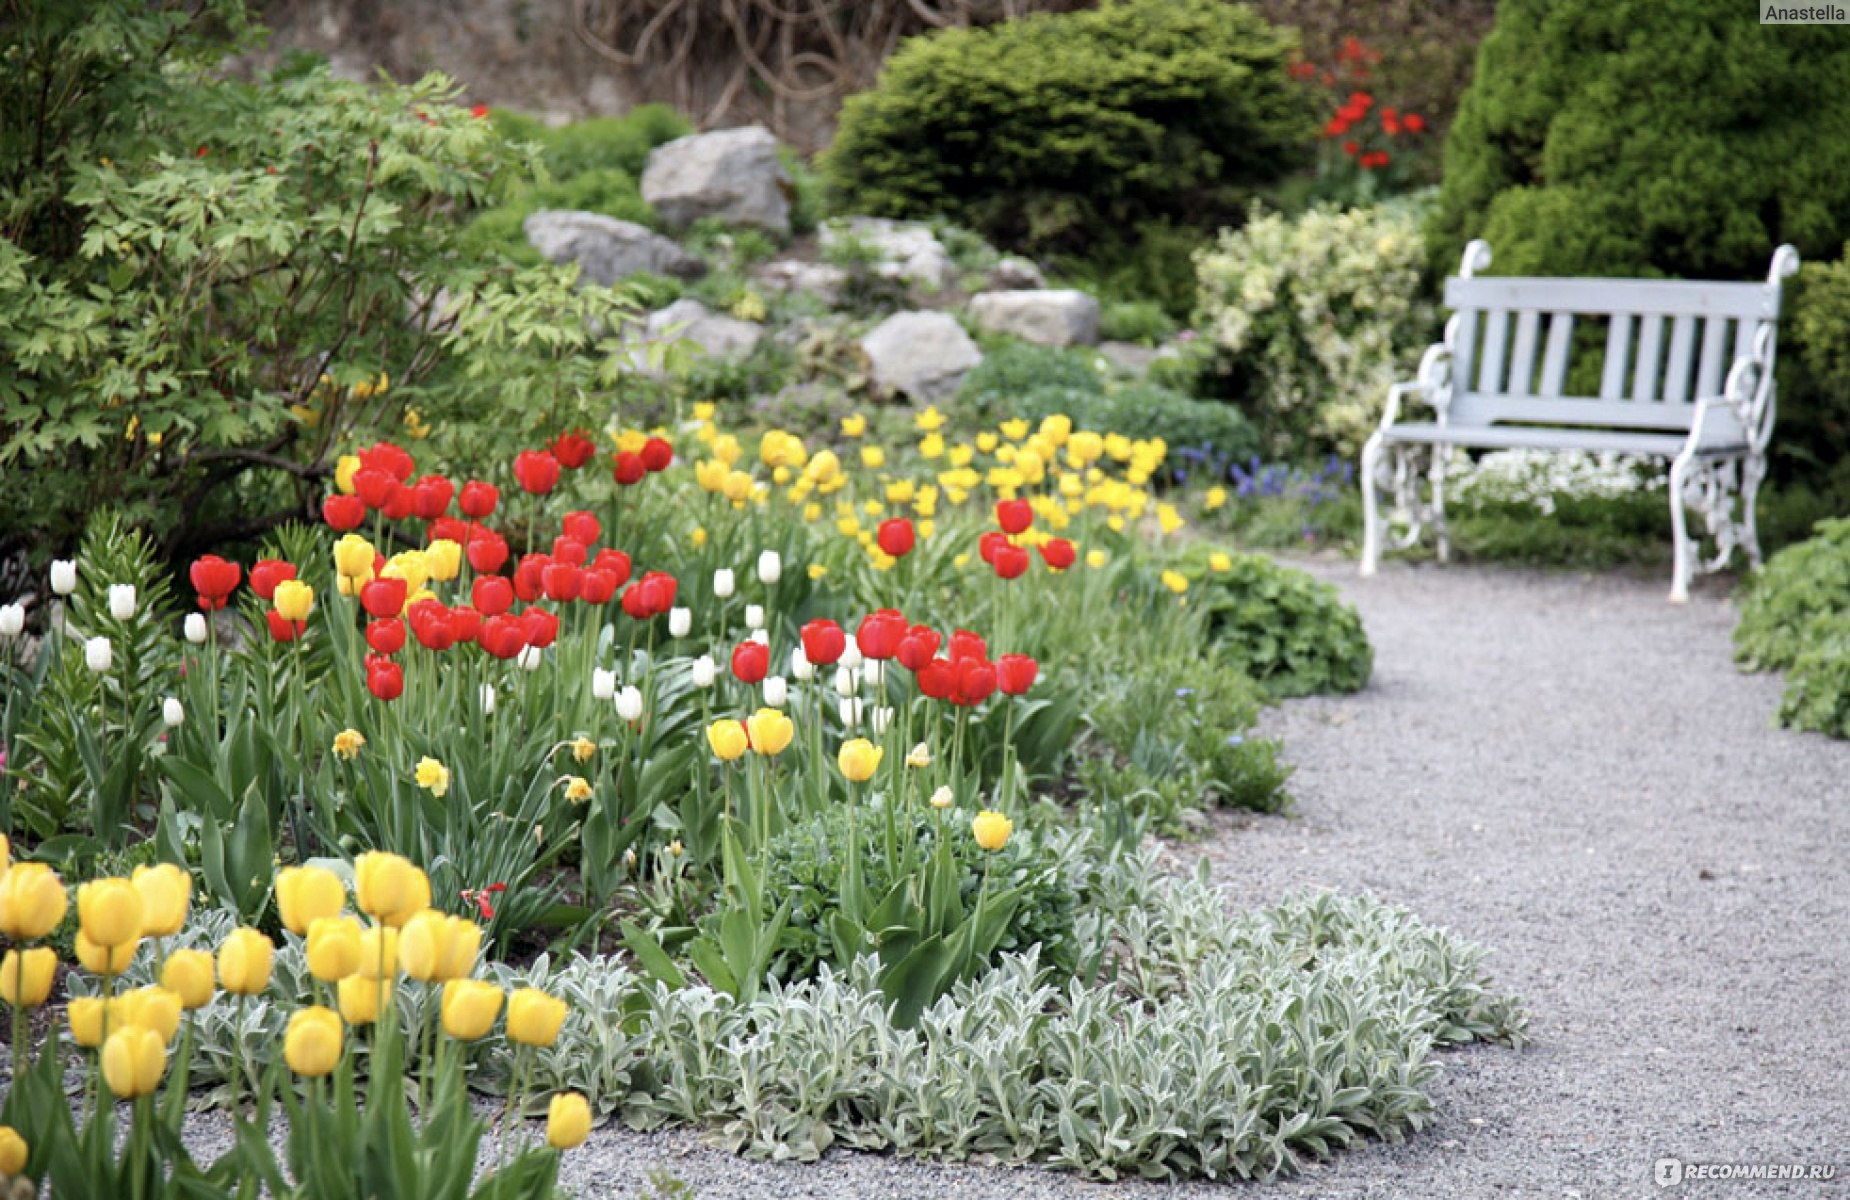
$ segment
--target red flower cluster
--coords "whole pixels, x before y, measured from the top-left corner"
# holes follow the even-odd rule
[[[189,577],[196,593],[198,605],[202,610],[214,611],[225,608],[229,597],[239,584],[243,568],[214,555],[205,555],[194,562],[189,569]]]
[[[673,462],[674,452],[671,442],[659,437],[650,437],[638,451],[620,451],[613,455],[613,477],[620,486],[631,486],[643,480],[647,475],[665,470]]]
[[[922,695],[961,706],[975,706],[998,690],[1008,695],[1024,694],[1035,681],[1039,666],[1028,655],[1008,654],[992,661],[984,638],[969,630],[955,630],[946,642],[938,632],[925,624],[910,624],[899,610],[883,609],[865,615],[854,633],[857,647],[865,658],[878,661],[895,660],[914,675]],[[819,667],[837,662],[846,648],[845,632],[834,621],[818,620],[807,623],[801,632],[805,657]],[[739,652],[735,650],[734,671],[739,674]],[[757,643],[745,643],[741,651]]]

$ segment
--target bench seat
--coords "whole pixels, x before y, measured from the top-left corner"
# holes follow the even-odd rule
[[[1596,453],[1609,452],[1651,457],[1674,458],[1686,447],[1687,435],[1620,430],[1503,425],[1483,426],[1440,425],[1436,423],[1416,422],[1395,425],[1386,433],[1389,441],[1495,449],[1580,450]],[[1741,453],[1747,448],[1742,440],[1730,439],[1723,443],[1700,448],[1700,454],[1728,455]]]

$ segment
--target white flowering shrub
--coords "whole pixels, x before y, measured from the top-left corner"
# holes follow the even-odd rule
[[[1669,484],[1664,460],[1607,452],[1566,451],[1562,452],[1514,449],[1489,452],[1472,462],[1460,454],[1452,474],[1454,499],[1464,506],[1507,505],[1533,508],[1538,514],[1552,516],[1565,501],[1611,501],[1663,493]]]
[[[1200,327],[1217,344],[1220,371],[1228,374],[1274,456],[1296,458],[1330,449],[1352,457],[1378,420],[1389,384],[1410,376],[1420,354],[1436,333],[1436,310],[1421,288],[1423,201],[1412,199],[1346,210],[1319,205],[1296,219],[1255,209],[1246,226],[1223,231],[1217,241],[1196,254]]]

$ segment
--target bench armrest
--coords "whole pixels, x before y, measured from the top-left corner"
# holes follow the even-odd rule
[[[1710,412],[1720,409],[1730,410],[1756,453],[1764,454],[1771,435],[1774,411],[1774,378],[1773,374],[1774,330],[1770,323],[1761,326],[1754,336],[1750,352],[1734,359],[1720,395],[1698,397],[1688,445],[1699,449]]]
[[[1391,428],[1399,419],[1403,398],[1418,397],[1433,408],[1440,424],[1445,423],[1451,397],[1450,376],[1451,347],[1445,343],[1434,343],[1424,352],[1415,380],[1394,383],[1390,386],[1379,427],[1383,429]]]

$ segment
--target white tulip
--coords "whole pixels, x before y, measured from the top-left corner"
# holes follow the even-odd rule
[[[761,582],[768,585],[777,583],[781,577],[782,566],[780,554],[774,550],[766,550],[761,553],[758,560],[757,569],[758,576]]]
[[[769,637],[768,632],[765,628],[759,627],[752,630],[749,639],[767,647],[769,646]]]
[[[715,681],[716,671],[716,664],[710,655],[703,655],[692,664],[692,682],[696,687],[705,688],[712,687]]]
[[[784,707],[788,699],[788,686],[786,680],[780,676],[769,676],[763,682],[763,692],[765,704],[771,707],[778,708]]]
[[[95,673],[101,674],[110,670],[113,662],[113,649],[108,637],[96,636],[88,639],[85,644],[85,661],[88,668]]]
[[[880,687],[884,677],[884,664],[879,660],[866,660],[861,669],[862,677],[866,685],[873,688]]]
[[[751,604],[745,608],[745,622],[748,628],[757,629],[766,625],[764,606],[757,604]]]
[[[947,785],[940,787],[934,791],[929,800],[930,805],[937,809],[945,809],[951,807],[954,802],[954,794],[951,788]]]
[[[197,645],[205,643],[208,639],[208,630],[207,621],[204,615],[200,613],[191,613],[186,616],[183,625],[185,639],[190,643]]]
[[[929,745],[921,740],[906,757],[906,766],[916,769],[920,769],[931,766],[932,756]]]
[[[838,661],[840,666],[853,670],[862,665],[864,658],[853,635],[849,635],[843,654]]]
[[[598,701],[610,701],[615,697],[617,690],[617,677],[615,672],[599,669],[593,669],[592,690],[594,699]]]
[[[543,661],[543,652],[539,647],[527,646],[522,649],[517,660],[518,665],[523,669],[529,671],[537,670]]]
[[[840,701],[838,710],[841,722],[844,726],[853,726],[861,721],[863,710],[863,703],[858,699],[845,698]]]
[[[687,636],[691,629],[691,609],[684,607],[675,607],[670,610],[669,617],[669,632],[672,637],[679,638]]]
[[[119,621],[130,621],[135,615],[137,607],[137,592],[134,585],[122,584],[108,586],[108,604],[112,617]]]
[[[492,715],[496,708],[496,693],[492,684],[482,684],[480,690],[480,699],[482,710],[486,715]]]
[[[722,599],[732,596],[735,590],[735,581],[733,569],[728,568],[716,569],[714,575],[712,589],[715,596]]]
[[[170,728],[179,726],[184,722],[185,716],[184,707],[179,699],[172,697],[166,697],[162,703],[162,718],[164,725]]]
[[[892,707],[884,706],[878,706],[873,709],[871,724],[876,735],[881,735],[885,733],[895,715],[895,711]]]
[[[23,631],[25,614],[23,603],[10,603],[0,607],[0,636],[17,636]]]
[[[835,677],[835,688],[839,695],[846,697],[853,696],[858,688],[858,679],[856,673],[847,667],[839,665]]]
[[[77,577],[75,560],[54,560],[51,565],[50,579],[53,592],[61,596],[68,595],[75,590]]]
[[[643,696],[639,689],[633,686],[626,686],[616,696],[615,705],[618,716],[621,720],[632,722],[639,720],[643,716],[644,704]]]
[[[799,681],[807,681],[814,677],[814,667],[808,659],[800,644],[793,648],[790,658],[790,674]]]

